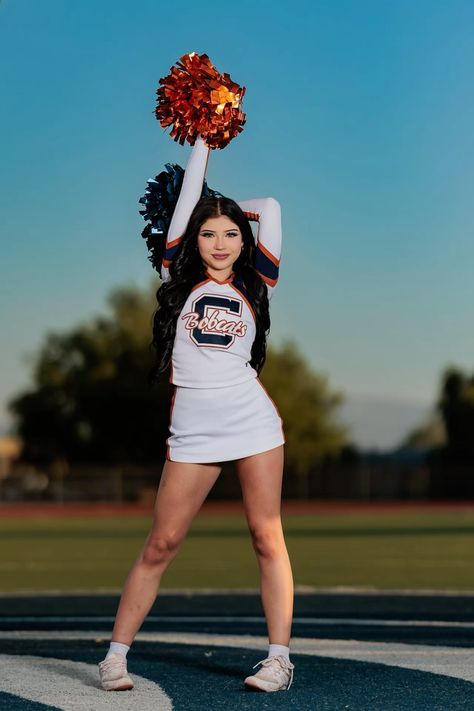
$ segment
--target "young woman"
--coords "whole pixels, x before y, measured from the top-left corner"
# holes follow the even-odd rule
[[[280,511],[285,439],[280,413],[258,377],[265,360],[267,334],[270,326],[269,303],[278,280],[281,245],[281,218],[279,202],[269,197],[236,202],[226,197],[201,197],[210,149],[198,135],[187,164],[179,197],[169,228],[161,269],[162,284],[157,293],[158,309],[154,318],[154,342],[157,358],[151,374],[152,378],[170,368],[170,381],[173,385],[165,463],[157,493],[151,530],[125,582],[107,655],[99,665],[102,687],[107,690],[132,689],[133,683],[127,672],[126,653],[156,599],[162,575],[176,555],[193,520],[220,473],[223,461],[235,460],[249,529],[259,565],[261,597],[269,634],[268,655],[254,666],[263,665],[258,672],[244,679],[245,686],[271,692],[290,688],[294,665],[290,662],[289,647],[293,610],[293,575],[282,528]],[[248,219],[258,220],[257,245]]]

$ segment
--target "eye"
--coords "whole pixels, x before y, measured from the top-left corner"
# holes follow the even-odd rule
[[[201,235],[205,237],[208,236],[212,236],[212,233],[208,232],[202,232]]]
[[[228,236],[233,237],[239,236],[238,235],[238,233],[236,232],[231,232],[233,233],[228,233]]]

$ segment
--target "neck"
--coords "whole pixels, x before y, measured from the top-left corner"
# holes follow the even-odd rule
[[[211,267],[203,266],[206,273],[213,278],[219,281],[224,281],[228,279],[233,273],[232,267],[225,270],[217,270]]]

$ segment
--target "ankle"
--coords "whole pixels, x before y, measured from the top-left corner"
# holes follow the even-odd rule
[[[116,653],[121,654],[125,659],[130,648],[130,646],[122,643],[111,641],[109,649],[105,658],[108,658],[112,654]]]
[[[285,657],[289,660],[289,646],[286,646],[278,644],[269,643],[268,656],[277,655],[281,655]]]

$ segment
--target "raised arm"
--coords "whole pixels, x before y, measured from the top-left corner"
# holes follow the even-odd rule
[[[170,277],[169,272],[169,266],[173,258],[187,225],[193,209],[201,197],[204,179],[208,161],[210,149],[202,137],[198,135],[191,152],[186,167],[178,200],[175,207],[168,231],[166,244],[162,260],[161,277],[163,281],[168,281]]]
[[[271,299],[279,277],[279,268],[281,252],[282,238],[281,211],[279,202],[271,197],[250,199],[237,202],[248,218],[258,221],[255,267],[267,285],[268,298]]]

